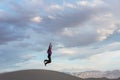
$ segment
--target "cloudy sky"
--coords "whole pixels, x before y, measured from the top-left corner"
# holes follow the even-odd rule
[[[119,65],[120,59],[120,9],[119,11],[120,5],[119,6],[120,0],[0,0],[0,72],[17,70],[26,69],[45,69],[61,71],[76,71],[99,70],[109,70],[120,69],[120,63]],[[50,42],[52,42],[53,48],[52,63],[45,67],[42,61],[47,58],[47,53],[46,53],[48,46]]]

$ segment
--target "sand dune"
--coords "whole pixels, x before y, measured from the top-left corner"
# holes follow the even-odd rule
[[[5,73],[0,74],[0,80],[83,80],[77,77],[72,76],[64,73],[54,71],[44,70],[23,70],[21,71],[17,71]]]

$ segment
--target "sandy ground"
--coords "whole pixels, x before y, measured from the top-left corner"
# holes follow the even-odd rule
[[[0,80],[83,80],[81,79],[76,77],[63,73],[54,71],[44,70],[23,70],[21,71],[17,71],[5,73],[0,74]]]

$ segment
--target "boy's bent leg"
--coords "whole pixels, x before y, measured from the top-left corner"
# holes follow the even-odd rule
[[[49,60],[44,60],[44,62],[45,62]]]
[[[44,63],[46,67],[46,64],[48,61],[49,60],[44,60]]]
[[[45,66],[50,63],[52,62],[49,60],[47,62],[46,60]]]

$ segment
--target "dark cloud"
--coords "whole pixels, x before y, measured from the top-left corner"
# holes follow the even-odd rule
[[[85,6],[80,6],[76,8],[65,8],[65,10],[60,12],[59,14],[59,12],[55,12],[55,14],[51,15],[53,18],[45,17],[43,17],[43,21],[39,24],[42,28],[43,27],[46,32],[49,32],[53,34],[53,36],[56,36],[59,40],[56,41],[58,41],[66,46],[72,47],[77,46],[81,46],[90,44],[95,42],[99,39],[97,39],[99,35],[94,28],[92,31],[92,29],[94,25],[85,25],[90,23],[89,22],[93,20],[95,16],[98,17],[102,15],[103,15],[109,11],[107,8],[108,7],[99,6],[95,7],[87,6],[83,7]],[[71,35],[73,31],[73,34],[73,36],[70,36],[61,34],[63,31],[64,33],[66,28],[68,29],[72,29],[70,30],[71,32],[70,31]],[[42,31],[37,30],[40,32]],[[78,34],[74,34],[74,33],[76,33]],[[90,26],[88,27],[85,26]],[[90,28],[91,26],[91,30]],[[57,39],[53,39],[55,40]],[[80,8],[81,7],[83,8]],[[102,27],[102,24],[101,25]],[[79,29],[80,28],[82,29]]]
[[[74,9],[69,8],[71,9],[69,10],[71,11],[67,10],[69,12],[66,12],[66,10],[59,12],[61,13],[57,12],[53,15],[51,15],[55,18],[53,19],[48,18],[50,17],[45,17],[44,16],[43,21],[40,25],[45,27],[52,31],[61,31],[59,30],[63,29],[67,27],[67,28],[72,27],[76,27],[80,26],[82,27],[84,23],[86,23],[93,18],[93,16],[99,15],[99,14],[103,14],[105,13],[105,10],[103,7],[96,7],[98,8],[90,7],[83,7],[82,9],[78,7]],[[100,12],[103,11],[104,11],[103,13]]]
[[[37,0],[33,3],[26,0],[22,2],[23,4],[15,2],[9,2],[11,3],[7,6],[11,7],[9,9],[13,12],[11,13],[6,13],[2,14],[0,21],[3,24],[10,24],[5,26],[13,26],[25,29],[31,28],[41,33],[41,32],[45,33],[52,34],[54,42],[56,40],[62,43],[66,46],[75,46],[86,45],[91,43],[96,42],[98,34],[96,34],[96,31],[92,32],[90,31],[86,31],[89,33],[79,33],[79,32],[83,31],[84,32],[82,29],[79,31],[75,31],[77,32],[80,34],[74,34],[74,36],[70,37],[72,36],[61,35],[61,32],[63,32],[65,28],[73,28],[73,30],[77,27],[85,27],[85,24],[89,23],[89,21],[95,17],[93,16],[98,16],[104,14],[106,11],[107,13],[107,8],[102,6],[93,7],[89,6],[77,6],[76,8],[72,8],[64,7],[64,11],[52,11],[55,13],[53,14],[45,12],[46,7],[44,8],[42,7],[47,6],[42,1],[39,3],[37,3]],[[30,20],[33,18],[37,16],[42,16],[42,22],[38,23],[35,23]],[[88,40],[88,35],[91,36],[92,36],[92,38]],[[52,20],[49,16],[50,14],[53,18]],[[46,34],[47,38],[49,35]],[[42,14],[47,13],[44,15]],[[81,36],[82,38],[82,39],[80,38]],[[20,33],[23,34],[25,33]],[[102,10],[102,14],[101,12]],[[55,35],[56,34],[58,35]],[[60,40],[57,40],[58,39]]]
[[[97,37],[94,33],[92,37],[88,37],[92,35],[90,34],[88,35],[87,36],[85,35],[80,35],[82,36],[78,35],[77,35],[73,37],[66,37],[64,38],[63,36],[63,40],[60,40],[64,42],[62,43],[64,43],[66,47],[73,47],[78,46],[76,47],[82,46],[86,46],[92,43],[95,43],[97,41],[96,38]]]
[[[28,38],[28,36],[26,36],[26,30],[30,28],[31,23],[30,23],[31,21],[30,20],[32,16],[31,14],[35,15],[32,13],[31,12],[33,11],[25,10],[24,7],[23,8],[22,4],[14,3],[8,4],[6,3],[9,10],[8,11],[6,10],[2,10],[0,14],[0,36],[1,34],[0,39],[0,44],[3,44],[11,41],[22,40],[25,38]]]
[[[2,44],[6,43],[10,41],[21,40],[26,36],[22,34],[24,33],[18,29],[17,29],[12,26],[6,25],[2,25],[1,23],[0,28],[0,44]]]

